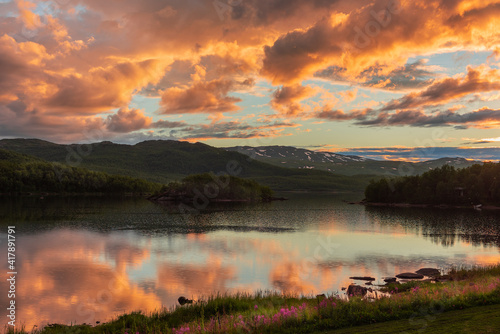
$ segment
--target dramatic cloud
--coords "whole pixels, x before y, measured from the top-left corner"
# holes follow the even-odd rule
[[[293,85],[291,86],[284,86],[277,89],[272,95],[271,106],[276,110],[285,115],[290,116],[294,116],[304,111],[303,106],[299,102],[315,95],[318,91],[308,86]]]
[[[393,114],[384,113],[380,113],[377,118],[363,121],[358,121],[357,124],[362,125],[375,125],[382,126],[401,125],[409,125],[417,127],[434,126],[460,125],[465,126],[471,124],[472,126],[488,128],[494,126],[500,126],[500,110],[493,110],[485,108],[479,110],[467,113],[461,114],[452,111],[442,112],[435,114],[428,115],[421,111],[415,111],[411,110],[407,111],[399,111]]]
[[[432,83],[432,79],[437,75],[431,71],[431,68],[425,67],[425,60],[420,60],[413,63],[406,64],[393,70],[386,74],[383,74],[385,68],[376,66],[363,70],[355,79],[355,81],[350,81],[350,78],[346,75],[347,69],[335,66],[316,72],[315,77],[328,79],[333,81],[357,83],[365,87],[379,88],[389,90],[405,90],[419,88],[426,86]]]
[[[306,121],[314,116],[324,120],[347,121],[351,125],[414,126],[449,125],[463,127],[495,127],[500,77],[497,60],[500,48],[500,36],[497,25],[500,9],[499,1],[437,0],[348,0],[247,0],[243,1],[111,0],[77,0],[71,1],[17,0],[0,3],[0,136],[28,136],[63,141],[85,140],[85,132],[98,129],[108,136],[137,138],[161,135],[169,128],[182,136],[190,135],[181,128],[199,127],[202,118],[210,127],[213,119],[231,116],[241,123],[246,115],[273,112],[275,118],[284,118],[291,123],[298,119]],[[266,135],[255,119],[246,123],[253,128],[227,132],[214,130],[216,136],[232,138]],[[176,122],[161,120],[161,115],[187,115]],[[450,102],[464,105],[463,111],[449,114]],[[290,135],[285,131],[274,129],[271,135]],[[212,135],[209,130],[192,136]],[[482,107],[492,111],[478,113]]]
[[[472,93],[485,92],[500,90],[500,71],[496,69],[473,68],[469,67],[467,75],[462,78],[447,78],[433,82],[429,87],[422,91],[417,93],[411,93],[397,100],[390,101],[382,110],[387,111],[401,109],[406,109],[432,105],[442,104],[451,100],[465,96]]]
[[[117,113],[108,117],[107,122],[107,127],[110,131],[117,132],[130,132],[146,128],[148,128],[152,122],[150,117],[146,117],[141,110],[133,109],[130,110],[126,109],[120,109]]]
[[[196,82],[193,86],[186,88],[181,88],[175,87],[167,89],[162,95],[161,103],[162,107],[161,114],[168,114],[199,113],[206,112],[221,112],[236,111],[240,109],[235,103],[243,101],[239,98],[228,96],[229,91],[234,88],[235,83],[227,80],[214,80],[209,82]]]
[[[334,33],[327,19],[319,22],[312,28],[307,31],[293,31],[281,37],[274,42],[273,46],[266,46],[262,73],[271,79],[275,83],[294,82],[298,81],[311,72],[310,68],[314,68],[322,64],[330,57],[340,57],[342,53],[342,48],[337,45],[332,45],[331,40]]]
[[[297,127],[301,125],[285,122],[261,122],[256,125],[251,125],[245,122],[230,121],[232,122],[221,122],[204,125],[195,126],[182,129],[186,134],[181,138],[187,140],[216,139],[244,139],[264,137],[275,137],[279,135],[288,135],[283,133],[284,129]]]
[[[340,110],[324,110],[315,114],[317,118],[334,121],[340,121],[355,120],[357,125],[370,126],[406,126],[421,127],[444,126],[450,126],[455,125],[459,128],[463,129],[471,126],[481,128],[488,128],[500,126],[500,110],[495,110],[484,108],[476,111],[461,114],[451,110],[431,114],[427,114],[420,110],[410,110],[398,111],[394,113],[382,112],[378,113],[371,109],[346,113]]]
[[[105,122],[106,126],[109,131],[121,133],[126,133],[144,129],[168,129],[185,127],[188,125],[184,122],[173,122],[165,120],[160,120],[156,122],[152,122],[152,117],[145,116],[143,110],[122,108],[116,114],[109,116]]]
[[[125,106],[130,102],[132,94],[135,90],[142,88],[150,82],[159,79],[158,73],[160,65],[156,60],[148,60],[142,62],[134,63],[130,62],[122,63],[105,68],[97,68],[93,69],[85,76],[77,75],[73,75],[63,78],[59,85],[60,88],[58,92],[49,98],[46,105],[53,108],[69,108],[82,109],[82,112],[104,111],[116,107],[121,107]]]
[[[403,61],[415,53],[425,53],[430,50],[462,47],[468,49],[481,48],[498,43],[498,36],[493,25],[500,11],[499,3],[473,3],[467,2],[465,6],[450,6],[448,1],[436,1],[403,2],[391,1],[374,1],[342,15],[338,13],[332,13],[329,19],[322,19],[306,30],[296,30],[281,36],[270,46],[266,46],[262,72],[275,83],[296,82],[321,70],[325,65],[336,66],[347,69],[349,77],[355,78],[358,74],[370,67],[383,65],[388,68],[404,65]]]
[[[346,113],[341,110],[334,110],[326,108],[316,114],[316,117],[321,119],[332,120],[330,121],[336,120],[341,121],[352,120],[356,119],[357,120],[362,120],[366,119],[368,115],[373,114],[373,110],[369,109],[361,110],[356,110]]]

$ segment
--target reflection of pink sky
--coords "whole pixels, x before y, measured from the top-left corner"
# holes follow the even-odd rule
[[[16,302],[19,306],[18,313],[18,321],[29,329],[36,325],[56,322],[65,323],[76,323],[102,321],[113,315],[137,309],[153,309],[161,307],[161,302],[155,294],[145,291],[129,280],[125,271],[128,266],[135,266],[150,256],[148,249],[135,248],[121,243],[125,240],[112,240],[101,234],[67,231],[57,231],[35,236],[24,236],[17,249],[18,258],[23,260],[18,263],[18,275],[16,297]],[[113,258],[113,261],[103,261],[102,256]],[[1,282],[1,289],[5,292],[5,284]],[[46,240],[51,240],[49,245]]]
[[[131,232],[104,234],[82,231],[58,230],[41,234],[24,236],[18,250],[19,263],[16,301],[20,304],[18,318],[30,329],[34,324],[103,321],[122,313],[137,310],[149,311],[174,304],[180,295],[197,298],[211,294],[241,291],[249,292],[272,289],[303,294],[332,293],[349,284],[349,276],[372,276],[378,279],[423,267],[440,265],[439,259],[453,259],[453,254],[463,254],[454,263],[494,264],[500,261],[497,248],[476,247],[455,237],[454,246],[446,248],[437,242],[417,236],[414,231],[387,233],[353,232],[324,228],[320,232],[310,231],[276,234],[251,232],[241,233],[224,231],[202,234],[176,235],[173,242],[165,242]],[[338,245],[330,254],[319,246],[318,237],[330,240]],[[0,288],[4,292],[7,284],[1,281]]]

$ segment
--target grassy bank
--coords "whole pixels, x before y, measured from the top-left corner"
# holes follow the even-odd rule
[[[381,323],[347,328],[336,330],[321,332],[327,334],[348,334],[355,333],[378,334],[414,334],[421,333],[432,334],[455,333],[473,334],[484,333],[500,333],[500,305],[491,305],[487,306],[473,307],[468,309],[451,311],[436,316],[431,314],[426,314],[413,317],[408,319],[385,322]]]
[[[473,309],[488,310],[480,307],[500,305],[500,265],[486,267],[480,267],[468,270],[451,270],[446,277],[449,281],[439,283],[421,282],[411,282],[399,285],[391,285],[387,287],[392,296],[373,301],[369,301],[353,296],[349,302],[334,295],[316,298],[311,298],[277,294],[261,293],[252,296],[242,294],[230,296],[216,295],[183,307],[146,314],[138,312],[124,315],[108,323],[95,326],[75,326],[71,327],[56,325],[35,331],[39,333],[224,333],[302,333],[327,332],[336,333],[336,329],[351,328],[368,324],[367,330],[373,329],[375,333],[387,332],[379,328],[396,328],[413,326],[417,332],[426,326],[441,322],[451,325],[463,320],[466,314],[473,313],[481,319],[481,310],[474,313]],[[338,333],[350,332],[345,330]]]

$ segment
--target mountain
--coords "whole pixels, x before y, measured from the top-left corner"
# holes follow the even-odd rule
[[[80,144],[62,145],[36,139],[5,139],[0,141],[0,149],[31,155],[50,162],[57,162],[76,167],[82,167],[91,170],[140,178],[154,182],[165,183],[180,179],[188,175],[210,172],[218,173],[227,171],[228,164],[237,165],[242,171],[235,176],[252,179],[275,190],[318,190],[341,191],[362,191],[373,176],[362,176],[350,177],[319,170],[295,169],[277,166],[252,159],[241,153],[213,147],[205,144],[174,141],[147,141],[132,145],[115,144],[110,142],[105,142],[89,144]]]
[[[344,155],[330,152],[314,151],[286,146],[264,146],[258,147],[238,146],[224,148],[229,151],[238,152],[247,155],[259,161],[282,167],[315,170],[321,170],[343,175],[364,175],[368,174],[375,175],[397,176],[410,175],[416,175],[445,165],[449,165],[458,168],[464,168],[482,162],[476,161],[472,161],[462,158],[444,158],[422,162],[415,163],[396,161],[379,161],[357,156]]]

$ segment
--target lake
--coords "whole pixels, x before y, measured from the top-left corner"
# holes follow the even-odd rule
[[[351,276],[373,276],[378,280],[373,283],[383,283],[382,278],[425,267],[448,268],[452,266],[463,266],[495,264],[500,261],[500,213],[470,210],[368,207],[343,203],[343,199],[360,199],[364,196],[293,194],[288,201],[256,204],[217,204],[198,214],[180,214],[175,205],[160,205],[138,198],[55,197],[3,198],[0,202],[0,246],[7,252],[7,225],[16,225],[16,292],[17,322],[25,324],[26,329],[51,323],[89,323],[102,322],[123,313],[137,310],[150,311],[164,307],[172,307],[180,295],[196,299],[215,293],[252,292],[262,290],[276,290],[308,295],[336,292],[349,285]],[[2,280],[0,284],[0,297],[3,307],[7,306],[8,281]],[[0,267],[5,276],[9,272],[5,255]]]

